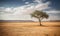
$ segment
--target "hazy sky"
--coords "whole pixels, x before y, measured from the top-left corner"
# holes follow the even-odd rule
[[[43,10],[43,11],[48,13],[49,15],[49,19],[46,20],[60,20],[60,7],[59,3],[60,5],[60,0],[0,0],[0,20],[34,20],[36,19],[32,19],[30,16],[30,12],[31,13],[35,10]]]

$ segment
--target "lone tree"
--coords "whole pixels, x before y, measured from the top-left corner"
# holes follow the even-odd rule
[[[42,25],[41,22],[42,19],[46,18],[47,19],[49,17],[47,13],[42,11],[35,10],[32,14],[31,12],[31,17],[37,18],[39,20],[40,26]]]

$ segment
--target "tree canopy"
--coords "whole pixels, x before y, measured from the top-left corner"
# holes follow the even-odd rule
[[[31,17],[34,17],[38,19],[40,23],[41,26],[41,20],[45,18],[47,19],[49,17],[47,13],[45,12],[36,10],[36,12],[35,10],[32,14],[31,12]]]

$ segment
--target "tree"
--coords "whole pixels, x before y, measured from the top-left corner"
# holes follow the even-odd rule
[[[46,18],[47,19],[49,17],[47,13],[42,11],[35,10],[32,14],[31,12],[31,17],[37,18],[39,20],[40,26],[42,25],[41,22],[42,19]]]

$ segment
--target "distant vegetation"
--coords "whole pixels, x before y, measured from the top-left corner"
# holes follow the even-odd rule
[[[38,19],[41,27],[41,24],[42,26],[41,21],[42,19],[46,18],[47,19],[49,17],[47,13],[42,11],[35,10],[32,14],[31,12],[31,17],[34,17]]]

